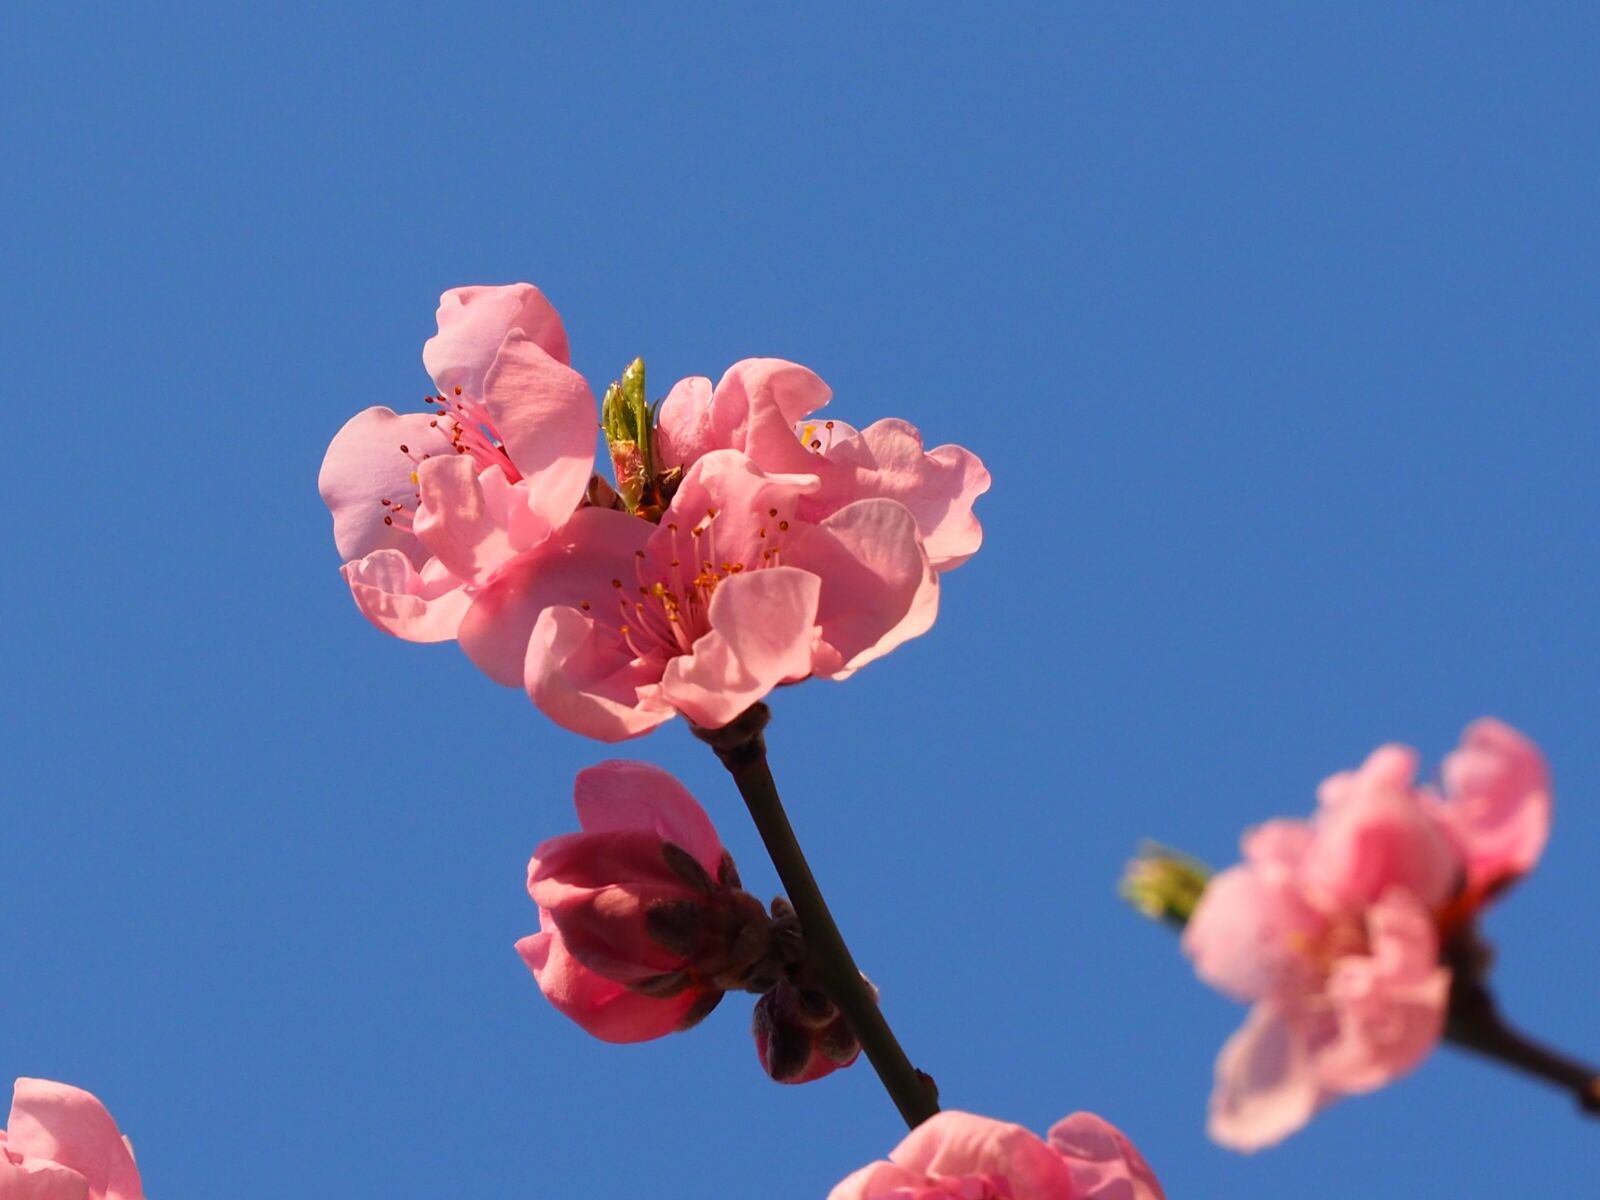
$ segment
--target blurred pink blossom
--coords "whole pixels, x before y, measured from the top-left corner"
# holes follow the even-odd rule
[[[577,777],[574,796],[581,830],[540,844],[529,865],[528,889],[539,909],[541,932],[519,940],[516,947],[549,1001],[594,1036],[615,1043],[647,1040],[692,1026],[713,1009],[727,989],[764,990],[776,977],[770,922],[760,903],[739,888],[738,874],[703,809],[671,774],[641,762],[613,761],[583,770]]]
[[[1255,1007],[1218,1057],[1208,1126],[1215,1141],[1248,1151],[1272,1144],[1303,1126],[1317,1110],[1341,1095],[1374,1090],[1417,1066],[1442,1036],[1451,972],[1440,964],[1441,941],[1472,919],[1480,905],[1533,866],[1548,834],[1551,797],[1542,756],[1526,738],[1500,722],[1485,719],[1472,725],[1444,766],[1444,793],[1416,785],[1416,753],[1394,744],[1377,749],[1359,770],[1333,775],[1319,787],[1319,809],[1310,821],[1275,819],[1245,834],[1244,861],[1211,879],[1185,931],[1183,946],[1203,980]]]
[[[833,1189],[828,1200],[1163,1200],[1164,1194],[1151,1168],[1122,1133],[1094,1114],[1076,1113],[1055,1124],[1045,1141],[1021,1126],[947,1109],[915,1128],[885,1160],[857,1170]]]
[[[37,1079],[17,1079],[7,1128],[0,1132],[0,1200],[143,1200],[143,1190],[131,1147],[102,1103],[88,1092],[70,1085]]]

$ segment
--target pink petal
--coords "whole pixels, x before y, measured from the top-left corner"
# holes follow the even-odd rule
[[[1415,1068],[1438,1043],[1443,1030],[1450,983],[1450,972],[1438,965],[1438,940],[1432,916],[1409,894],[1396,888],[1367,911],[1368,953],[1339,958],[1331,969],[1326,992],[1337,1020],[1337,1034],[1316,1052],[1316,1072],[1324,1087],[1341,1092],[1367,1091],[1380,1087]]]
[[[449,438],[429,424],[434,419],[426,413],[397,414],[388,408],[373,407],[356,414],[336,433],[325,455],[318,477],[319,492],[333,516],[335,544],[342,559],[358,559],[378,549],[399,549],[420,567],[425,556],[416,538],[403,526],[384,524],[392,509],[380,502],[386,500],[412,510],[416,489],[411,476],[423,454],[454,455]]]
[[[437,313],[438,333],[424,344],[423,363],[442,393],[448,396],[458,385],[469,397],[482,397],[483,381],[507,335],[516,330],[561,364],[570,362],[566,335],[557,311],[537,288],[525,283],[496,286],[471,286],[447,290],[441,297]]]
[[[1294,985],[1308,973],[1305,961],[1294,949],[1312,939],[1325,921],[1304,904],[1291,880],[1272,878],[1270,874],[1249,863],[1223,870],[1208,883],[1182,937],[1182,948],[1203,980],[1240,1000],[1253,1001]]]
[[[1092,1113],[1078,1112],[1063,1118],[1047,1134],[1050,1146],[1067,1161],[1076,1190],[1071,1194],[1084,1200],[1164,1200],[1164,1193],[1152,1169],[1125,1135],[1114,1126]]]
[[[602,741],[614,742],[641,735],[674,716],[674,708],[661,697],[661,663],[657,660],[631,660],[614,638],[597,638],[593,622],[577,609],[558,607],[543,611],[528,643],[525,665],[527,691],[538,708],[562,727]]]
[[[628,760],[614,760],[589,767],[578,774],[575,785],[575,802],[581,827],[589,833],[643,829],[688,851],[715,879],[725,851],[708,815],[688,791],[672,774],[649,764]]]
[[[1452,843],[1422,803],[1421,795],[1413,785],[1414,756],[1401,747],[1385,747],[1374,753],[1359,771],[1346,779],[1336,777],[1323,786],[1324,805],[1317,818],[1315,837],[1299,867],[1308,897],[1331,909],[1357,912],[1393,887],[1407,888],[1429,907],[1441,905],[1461,883],[1462,862]]]
[[[66,1167],[39,1159],[27,1159],[15,1164],[0,1155],[0,1200],[89,1200],[89,1186],[84,1176]]]
[[[836,678],[855,670],[930,628],[937,613],[938,581],[918,541],[914,518],[904,506],[890,500],[872,499],[853,503],[814,526],[803,526],[784,548],[783,563],[804,569],[824,580],[817,617],[825,641],[837,651],[842,666],[828,672]]]
[[[1242,1027],[1228,1040],[1216,1060],[1215,1085],[1210,1102],[1208,1132],[1219,1145],[1246,1152],[1270,1146],[1304,1126],[1315,1112],[1331,1098],[1322,1091],[1312,1067],[1306,1033],[1299,1024],[1268,1003],[1256,1004]]]
[[[745,359],[731,366],[716,386],[711,405],[711,434],[716,447],[743,450],[765,470],[777,472],[805,471],[809,456],[793,433],[794,424],[829,401],[831,389],[808,368],[780,359]]]
[[[1036,1135],[1021,1126],[951,1109],[935,1115],[912,1131],[889,1156],[890,1161],[904,1168],[934,1177],[991,1176],[1008,1181],[1014,1200],[1056,1200],[1074,1196],[1070,1172],[1060,1156]]]
[[[479,594],[461,625],[459,638],[466,655],[491,678],[507,686],[522,686],[531,635],[541,612],[554,606],[578,607],[586,600],[593,605],[614,604],[612,579],[633,582],[637,552],[644,547],[654,528],[641,519],[610,509],[586,508],[578,510],[554,535],[502,569]]]
[[[691,376],[676,383],[662,402],[657,416],[657,446],[663,467],[688,467],[705,454],[717,448],[711,426],[712,385],[708,378]]]
[[[815,575],[788,566],[738,574],[722,582],[714,593],[708,614],[711,631],[696,641],[692,653],[671,659],[661,682],[664,697],[698,725],[716,729],[728,723],[779,684],[809,675],[816,638],[818,604],[822,583]]]
[[[518,940],[516,949],[534,976],[542,992],[558,1010],[600,1040],[615,1043],[633,1043],[661,1037],[676,1031],[700,994],[692,988],[667,999],[653,999],[631,991],[584,968],[567,951],[559,937],[548,931]]]
[[[990,488],[991,476],[979,458],[958,445],[943,445],[925,453],[919,431],[903,420],[889,419],[874,422],[853,439],[833,448],[827,456],[841,467],[837,472],[823,472],[824,490],[813,503],[826,503],[832,509],[859,498],[880,497],[897,500],[912,512],[931,564],[940,571],[958,566],[976,553],[982,542],[982,528],[972,511],[975,500]]]
[[[1552,807],[1550,781],[1543,755],[1529,739],[1503,722],[1486,718],[1473,723],[1463,735],[1461,746],[1445,759],[1442,770],[1447,799],[1434,809],[1463,851],[1473,890],[1486,893],[1529,871],[1539,858],[1549,837]]]
[[[346,564],[341,570],[359,610],[377,627],[390,634],[412,642],[429,643],[453,639],[473,600],[440,564],[430,563],[420,575],[406,556],[397,549],[383,549]]]
[[[25,1078],[16,1081],[10,1116],[6,1128],[8,1149],[26,1158],[49,1160],[78,1173],[87,1181],[90,1200],[144,1200],[140,1178],[131,1153],[113,1119],[98,1099],[86,1091],[62,1083]]]
[[[552,529],[563,523],[579,505],[592,474],[598,430],[597,403],[582,376],[550,355],[537,343],[514,329],[505,339],[484,381],[483,401],[508,456],[528,482],[528,501]]]
[[[908,1170],[884,1160],[868,1165],[852,1173],[830,1191],[827,1200],[943,1200],[948,1197],[952,1200],[962,1200],[959,1193],[945,1189],[936,1190],[922,1173]]]
[[[420,504],[415,521],[415,533],[426,548],[455,576],[465,581],[482,582],[516,553],[510,537],[509,505],[521,497],[512,491],[500,467],[492,467],[482,472],[468,455],[431,459],[418,469]]]

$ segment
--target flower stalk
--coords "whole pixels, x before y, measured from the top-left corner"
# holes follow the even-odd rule
[[[765,703],[757,703],[728,725],[714,731],[694,726],[695,735],[710,745],[729,772],[741,794],[804,930],[809,973],[845,1018],[908,1127],[913,1129],[940,1111],[933,1081],[912,1064],[882,1013],[867,981],[863,978],[823,896],[788,819],[767,762],[763,732],[771,713]]]

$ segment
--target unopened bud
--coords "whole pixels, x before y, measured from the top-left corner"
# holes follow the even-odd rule
[[[861,1047],[845,1019],[822,992],[783,980],[763,995],[754,1008],[752,1027],[758,1057],[769,1076],[779,1083],[795,1084],[813,1081],[855,1061]]]
[[[617,492],[630,512],[638,512],[642,500],[654,477],[653,433],[654,413],[645,397],[644,362],[637,357],[625,370],[620,380],[611,384],[602,400],[601,421],[612,460]]]
[[[1127,864],[1118,890],[1122,898],[1146,917],[1182,928],[1190,919],[1213,873],[1203,862],[1151,841],[1142,845],[1137,856]]]

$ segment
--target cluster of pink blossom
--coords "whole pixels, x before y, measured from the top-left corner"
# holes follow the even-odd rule
[[[352,418],[330,444],[319,479],[355,603],[378,628],[412,641],[458,640],[468,657],[496,682],[525,688],[536,705],[565,728],[609,742],[640,735],[680,712],[702,727],[722,726],[779,685],[813,676],[840,679],[930,627],[937,611],[939,574],[970,558],[982,540],[972,503],[990,484],[978,458],[956,445],[926,451],[914,426],[886,419],[860,429],[811,416],[831,398],[827,384],[803,366],[772,358],[734,363],[714,388],[703,377],[679,381],[657,407],[619,393],[607,439],[619,477],[615,488],[593,477],[599,411],[587,383],[569,364],[566,334],[557,312],[534,286],[454,289],[444,295],[423,358],[438,389],[425,413],[369,408]]]
[[[1304,1125],[1317,1110],[1342,1094],[1372,1091],[1415,1067],[1441,1039],[1452,985],[1449,946],[1469,940],[1478,911],[1533,867],[1546,843],[1552,800],[1544,758],[1528,739],[1497,720],[1474,723],[1442,767],[1443,790],[1416,784],[1417,755],[1394,744],[1377,749],[1358,770],[1333,775],[1318,790],[1319,809],[1310,820],[1278,819],[1246,832],[1242,861],[1208,882],[1184,933],[1183,946],[1202,979],[1253,1006],[1249,1018],[1219,1054],[1208,1128],[1217,1142],[1246,1151],[1272,1144]]]

